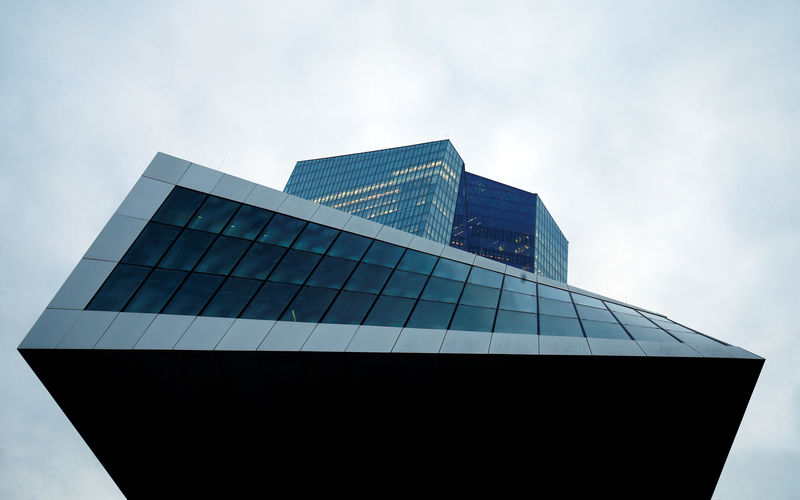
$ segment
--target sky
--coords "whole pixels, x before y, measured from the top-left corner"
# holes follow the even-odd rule
[[[767,359],[713,498],[724,499],[800,497],[800,341],[794,321],[800,301],[800,188],[800,3],[723,1],[503,2],[392,1],[376,2],[5,2],[0,17],[0,207],[7,223],[0,247],[0,498],[120,499],[122,494],[15,349],[158,150],[281,190],[296,161],[449,138],[472,172],[539,194],[569,241],[569,284],[653,310]]]

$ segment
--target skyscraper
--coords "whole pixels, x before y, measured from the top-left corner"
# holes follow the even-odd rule
[[[422,144],[297,162],[284,190],[288,193],[482,256],[562,282],[567,282],[568,242],[538,195],[466,172],[463,161],[448,139]]]
[[[19,345],[18,349],[127,497],[245,495],[301,488],[365,495],[388,489],[409,493],[427,487],[461,493],[484,489],[500,492],[529,488],[585,495],[710,497],[763,364],[763,358],[693,330],[664,316],[381,224],[159,153]]]

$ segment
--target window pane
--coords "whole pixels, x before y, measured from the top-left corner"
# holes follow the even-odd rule
[[[341,289],[347,279],[356,265],[356,262],[344,259],[327,256],[324,257],[307,282],[308,285],[337,289]]]
[[[503,286],[504,290],[532,295],[536,295],[536,283],[511,276],[505,276],[505,280]]]
[[[289,250],[269,277],[269,281],[275,281],[289,283],[302,284],[312,271],[321,257],[319,254],[294,250]]]
[[[450,329],[455,330],[485,331],[490,332],[492,329],[495,313],[495,309],[481,307],[477,307],[465,305],[459,305],[454,316]]]
[[[124,309],[129,312],[158,313],[183,281],[188,273],[183,271],[177,271],[162,269],[155,269],[147,279],[145,283]]]
[[[587,337],[602,338],[620,339],[631,340],[628,335],[618,323],[610,323],[598,321],[584,320],[583,325]]]
[[[572,293],[572,296],[575,303],[598,308],[605,309],[603,302],[597,299],[593,298],[583,295]]]
[[[637,340],[644,341],[677,342],[677,340],[659,328],[650,328],[632,325],[626,325],[626,328],[632,337]]]
[[[197,315],[202,309],[217,289],[224,279],[222,276],[196,273],[192,273],[183,284],[167,305],[163,312],[167,314],[174,314]]]
[[[404,250],[404,248],[380,241],[375,240],[364,257],[363,262],[379,265],[392,268],[397,264]]]
[[[280,320],[287,321],[310,322],[318,322],[330,304],[337,292],[334,290],[316,287],[303,287],[294,300],[282,316]]]
[[[436,263],[437,257],[432,255],[408,249],[397,267],[399,269],[424,274],[430,274],[433,268]]]
[[[500,293],[499,289],[473,284],[467,284],[464,289],[463,293],[460,300],[461,304],[471,305],[485,307],[496,308],[498,304],[498,298]]]
[[[223,233],[228,236],[238,237],[244,239],[253,240],[260,234],[262,230],[273,215],[273,212],[247,205],[242,205],[239,210],[228,225]]]
[[[127,301],[136,291],[139,286],[145,279],[152,268],[122,264],[118,264],[89,304],[85,309],[92,310],[121,311]]]
[[[570,295],[567,291],[544,285],[539,284],[538,288],[539,296],[542,297],[563,301],[571,303]]]
[[[381,294],[387,295],[414,298],[418,297],[428,278],[427,275],[417,274],[418,273],[396,270]]]
[[[577,309],[581,319],[584,320],[594,320],[614,323],[618,322],[616,320],[610,312],[604,308],[600,309],[592,307],[577,305]]]
[[[422,295],[423,299],[454,303],[457,302],[464,284],[463,282],[440,278],[431,277]]]
[[[367,325],[390,326],[402,327],[404,324],[413,306],[415,301],[412,299],[396,297],[380,296],[372,310],[367,318],[363,323]]]
[[[160,222],[177,226],[183,227],[206,198],[206,194],[176,186],[152,218],[153,221]]]
[[[627,325],[635,325],[650,328],[655,326],[654,324],[645,318],[639,315],[624,314],[620,312],[616,312],[616,316],[620,323]]]
[[[540,296],[539,299],[539,305],[540,313],[544,314],[577,318],[572,302],[564,302],[559,300],[547,299]]]
[[[500,303],[500,308],[508,310],[536,313],[537,311],[537,300],[535,296],[504,290],[501,296]]]
[[[539,318],[541,335],[563,336],[584,337],[579,323],[577,319],[557,316],[549,316],[542,314]]]
[[[202,316],[227,317],[237,317],[261,284],[258,280],[239,278],[228,278],[211,301],[202,312]]]
[[[363,320],[376,297],[374,294],[355,292],[342,291],[338,296],[324,318],[322,323],[360,324]]]
[[[307,222],[280,214],[275,214],[257,241],[263,243],[267,243],[279,246],[286,247],[290,246],[291,244],[304,227]]]
[[[406,327],[415,328],[447,329],[453,314],[456,304],[431,301],[420,300],[417,304]]]
[[[291,247],[299,250],[303,250],[316,253],[324,254],[338,234],[338,231],[327,227],[312,223],[309,223]]]
[[[537,334],[537,314],[513,311],[499,310],[497,316],[494,328],[494,332],[516,333]]]
[[[213,233],[218,233],[224,228],[231,217],[241,204],[232,201],[223,199],[215,196],[209,196],[194,216],[188,225],[189,228],[194,229],[201,230]]]
[[[247,307],[241,317],[252,319],[258,319],[275,320],[279,318],[281,314],[292,299],[300,286],[290,284],[266,282],[258,292]]]
[[[434,276],[455,280],[464,281],[469,273],[470,268],[471,267],[465,264],[441,258],[438,262],[433,272]]]
[[[350,278],[345,288],[345,290],[367,292],[378,294],[391,273],[391,269],[376,265],[362,263],[360,263]]]
[[[206,232],[185,229],[177,239],[161,261],[159,267],[188,271],[192,269],[202,255],[211,244],[215,237],[214,235]]]
[[[147,225],[131,246],[121,261],[124,263],[148,266],[155,266],[158,261],[176,238],[181,229],[168,225],[150,222]]]
[[[635,309],[624,306],[611,302],[605,302],[609,309],[615,312],[621,312],[621,313],[637,315],[638,314]]]
[[[251,247],[240,262],[232,274],[233,276],[242,277],[247,277],[262,280],[266,278],[270,272],[280,259],[286,250],[285,248],[256,242]]]
[[[487,286],[495,288],[500,288],[503,280],[503,275],[499,273],[477,267],[473,267],[468,281],[470,283]]]
[[[350,233],[342,232],[331,247],[327,255],[356,261],[360,260],[371,243],[370,239]]]
[[[208,273],[227,275],[238,261],[250,245],[250,241],[220,235],[197,266],[196,271]]]

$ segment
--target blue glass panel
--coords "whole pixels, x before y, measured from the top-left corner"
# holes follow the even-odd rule
[[[597,299],[576,293],[571,293],[572,296],[575,303],[588,306],[605,309],[603,302]]]
[[[299,285],[280,283],[266,282],[254,297],[241,316],[242,318],[255,319],[275,320],[279,318],[281,314],[292,299],[299,288]]]
[[[306,284],[312,286],[318,286],[336,289],[341,289],[356,265],[356,262],[349,260],[328,256],[325,256],[322,260],[308,280]]]
[[[190,271],[211,244],[215,237],[214,235],[206,232],[185,229],[177,239],[161,261],[158,267]]]
[[[131,246],[121,261],[124,263],[148,266],[155,266],[158,261],[176,238],[181,229],[173,226],[157,223],[150,222],[147,225]]]
[[[633,338],[639,341],[648,341],[671,342],[678,342],[676,339],[664,331],[658,328],[651,328],[632,325],[626,325],[625,327]]]
[[[642,316],[638,315],[625,314],[617,311],[616,316],[620,323],[627,325],[635,325],[649,328],[655,326],[654,324]]]
[[[286,250],[286,248],[255,242],[239,263],[232,274],[232,276],[253,278],[261,280],[265,279],[280,259]]]
[[[312,223],[309,223],[291,247],[293,248],[316,253],[324,254],[338,234],[338,231],[327,227]]]
[[[253,240],[260,235],[262,230],[272,217],[274,213],[269,211],[248,205],[243,205],[234,216],[222,234],[229,236],[237,237],[249,240]]]
[[[539,309],[541,314],[542,314],[570,317],[577,318],[573,304],[570,302],[563,302],[559,300],[547,299],[540,295],[539,300]],[[541,292],[541,285],[540,290]]]
[[[456,304],[431,301],[420,300],[417,304],[408,322],[407,327],[412,328],[420,328],[447,329],[453,314]]]
[[[498,299],[500,292],[498,289],[474,284],[467,284],[464,289],[463,293],[460,300],[461,304],[471,305],[485,307],[496,308],[498,303]]]
[[[328,288],[310,287],[307,286],[302,288],[293,301],[281,317],[282,321],[313,322],[318,322],[332,301],[337,292]]]
[[[387,295],[414,298],[418,297],[428,278],[426,275],[406,271],[396,270],[381,294]]]
[[[580,318],[583,320],[592,320],[616,323],[617,321],[609,311],[604,308],[602,309],[580,305],[576,305]]]
[[[576,318],[572,318],[557,316],[550,316],[542,314],[539,317],[541,335],[561,336],[584,337],[579,323]]]
[[[375,240],[363,259],[363,262],[369,263],[392,268],[397,264],[403,254],[404,248],[380,241]]]
[[[500,288],[503,280],[503,275],[499,273],[477,267],[473,267],[467,282],[495,288]]]
[[[402,327],[404,324],[414,304],[414,299],[385,296],[380,296],[364,322],[366,325],[389,326]]]
[[[242,278],[228,278],[216,294],[202,312],[201,316],[226,317],[237,317],[261,285],[261,281]]]
[[[455,280],[464,281],[469,273],[470,268],[471,267],[465,264],[441,258],[438,262],[433,272],[433,276]]]
[[[152,268],[123,264],[118,264],[110,274],[100,289],[85,309],[92,310],[120,311],[139,286],[145,279]]]
[[[368,264],[361,262],[353,273],[345,287],[346,290],[374,293],[378,293],[381,289],[391,273],[391,269],[386,268],[378,265]]]
[[[366,293],[342,291],[338,296],[324,318],[322,323],[357,324],[361,324],[375,299],[377,295]]]
[[[620,339],[631,340],[628,335],[618,323],[612,323],[588,320],[584,320],[582,323],[587,337],[600,338]]]
[[[635,309],[617,304],[612,302],[605,302],[609,309],[615,312],[618,312],[626,314],[639,315]]]
[[[397,267],[399,269],[424,274],[430,274],[433,268],[436,263],[437,257],[432,255],[412,250],[408,250],[404,255]]]
[[[302,284],[310,274],[321,257],[319,254],[294,250],[293,249],[288,251],[281,261],[269,277],[269,281],[275,281],[289,283]]]
[[[361,236],[350,233],[342,232],[328,251],[328,255],[356,261],[360,260],[369,246],[372,240]]]
[[[539,296],[545,298],[558,300],[567,302],[571,302],[570,294],[567,291],[545,285],[539,284],[538,288]]]
[[[172,191],[152,218],[153,221],[169,224],[182,227],[185,226],[197,209],[203,202],[207,196],[206,194],[176,186]]]
[[[484,331],[488,332],[492,331],[493,324],[495,313],[495,309],[463,305],[459,305],[456,311],[451,324],[450,329],[455,330]]]
[[[226,225],[241,204],[235,202],[214,196],[209,196],[203,204],[197,211],[187,227],[194,229],[201,230],[213,233],[219,233]]]
[[[508,310],[535,313],[537,312],[537,301],[535,296],[504,290],[501,296],[500,303],[500,308]]]
[[[453,303],[457,302],[464,284],[463,282],[440,278],[431,277],[422,295],[422,299]]]
[[[503,287],[504,290],[531,295],[536,295],[536,283],[511,276],[505,276],[505,279]]]
[[[196,273],[192,273],[183,284],[164,309],[163,313],[170,314],[197,315],[217,290],[224,279],[222,276]]]
[[[534,334],[537,334],[537,314],[514,311],[498,310],[494,328],[494,332]]]
[[[158,313],[183,281],[188,273],[183,271],[178,271],[162,269],[155,269],[149,276],[141,288],[124,309],[128,312]]]
[[[306,222],[302,220],[280,214],[275,214],[257,241],[261,243],[266,243],[284,247],[289,247],[294,240],[304,227]]]
[[[227,275],[240,259],[250,245],[250,241],[231,237],[219,236],[197,266],[196,271],[200,272]]]

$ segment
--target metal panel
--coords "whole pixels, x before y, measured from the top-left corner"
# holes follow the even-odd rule
[[[442,244],[416,235],[408,244],[408,248],[416,250],[438,256],[441,254],[446,247]]]
[[[158,152],[153,159],[143,174],[143,176],[170,183],[175,185],[185,173],[191,164],[190,162],[161,152]]]
[[[146,177],[141,177],[137,182],[116,211],[117,215],[124,215],[149,220],[162,203],[174,186],[171,184]]]
[[[317,325],[317,323],[277,321],[264,340],[258,348],[258,350],[276,351],[299,351],[310,335],[312,331]]]
[[[406,247],[414,236],[410,233],[387,226],[383,226],[376,236],[377,239],[400,246]]]
[[[674,342],[640,341],[637,342],[647,356],[664,357],[670,357],[674,356],[681,357],[699,357],[700,355],[696,351],[686,344]]]
[[[81,312],[78,310],[54,309],[45,309],[19,346],[20,349],[36,349],[40,348],[49,349],[55,348],[64,335],[78,318]]]
[[[358,325],[328,324],[319,324],[314,330],[303,346],[301,350],[306,351],[331,351],[344,352],[356,332]]]
[[[272,320],[244,319],[238,318],[233,324],[216,347],[215,350],[253,351],[257,349],[276,322]]]
[[[507,265],[478,255],[475,258],[473,265],[486,269],[499,272],[501,273],[505,273]]]
[[[380,231],[384,226],[375,222],[356,216],[352,216],[343,229],[347,231],[355,233],[372,238],[375,238]]]
[[[346,351],[351,352],[391,352],[403,328],[397,327],[375,326],[363,325],[359,327],[350,343],[347,347]]]
[[[184,187],[207,193],[209,193],[219,181],[223,175],[221,172],[196,164],[192,164],[181,178],[177,184]]]
[[[438,353],[441,347],[445,334],[445,330],[409,328],[404,328],[400,334],[391,352],[424,353]]]
[[[136,344],[133,349],[172,349],[196,317],[194,316],[159,314],[153,321]]]
[[[593,355],[637,356],[644,356],[644,353],[636,342],[632,340],[595,338],[588,338],[589,345]]]
[[[540,350],[540,354],[565,355],[590,355],[591,353],[589,346],[585,338],[540,335],[539,342]]]
[[[234,322],[234,318],[204,317],[201,316],[196,318],[177,343],[174,348],[177,350],[213,350]]]
[[[445,246],[440,255],[442,257],[472,265],[475,260],[477,256],[473,254],[451,247]]]
[[[351,214],[344,212],[322,205],[321,205],[310,220],[313,222],[338,229],[343,229],[352,216]]]
[[[211,194],[224,198],[233,200],[239,202],[243,202],[248,197],[255,187],[255,183],[230,175],[225,173],[213,189],[212,188]]]
[[[250,194],[244,201],[247,204],[274,211],[278,209],[288,196],[287,194],[277,190],[263,186],[257,185]]]
[[[509,333],[493,332],[489,349],[489,354],[539,354],[539,340],[538,335]]]
[[[93,348],[98,349],[132,349],[141,337],[144,332],[156,316],[156,314],[146,313],[135,313],[121,312],[116,317],[104,334]]]
[[[84,309],[93,296],[104,282],[115,266],[114,262],[89,259],[82,259],[75,268],[61,287],[48,306],[50,308],[77,309]]]
[[[311,219],[320,206],[319,204],[297,197],[290,195],[289,194],[277,210],[277,212],[307,220]]]
[[[91,259],[113,261],[115,262],[120,260],[144,227],[148,221],[137,218],[114,214],[94,241],[84,256],[84,258]]]
[[[484,354],[488,353],[491,337],[491,333],[487,332],[452,330],[448,330],[440,349],[440,353],[461,353]]]
[[[63,337],[57,346],[60,349],[91,349],[102,336],[114,319],[119,313],[115,311],[82,311],[80,315]]]

